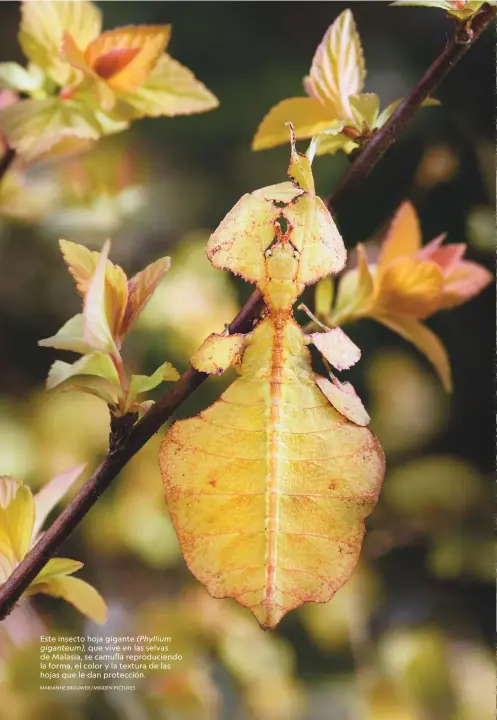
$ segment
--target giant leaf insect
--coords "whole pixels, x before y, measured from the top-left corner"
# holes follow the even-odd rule
[[[206,253],[214,267],[231,271],[256,284],[264,298],[265,313],[249,334],[211,334],[192,358],[194,368],[212,374],[220,374],[233,364],[240,375],[214,404],[195,417],[175,422],[166,434],[159,453],[167,504],[188,567],[214,598],[230,597],[251,610],[263,628],[273,629],[285,613],[307,601],[326,602],[347,581],[357,562],[364,533],[364,519],[374,509],[384,473],[384,457],[380,444],[368,426],[369,417],[349,382],[340,382],[330,371],[330,380],[313,372],[308,345],[313,343],[331,366],[343,371],[360,358],[359,348],[338,328],[306,335],[293,317],[292,308],[305,286],[343,269],[347,254],[340,234],[325,204],[316,196],[309,158],[295,151],[293,136],[288,181],[244,195],[209,238]]]

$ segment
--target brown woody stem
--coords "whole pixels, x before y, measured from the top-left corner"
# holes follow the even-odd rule
[[[0,619],[5,618],[26,589],[40,571],[78,524],[124,466],[159,429],[185,400],[207,379],[207,375],[190,368],[135,426],[125,418],[114,419],[111,425],[111,435],[107,456],[72,501],[61,513],[0,589]],[[476,41],[495,16],[497,9],[485,4],[482,9],[474,18],[469,29],[467,23],[458,23],[452,40],[420,79],[383,127],[363,147],[347,170],[338,186],[327,200],[328,207],[335,209],[356,186],[367,177],[386,150],[392,145],[423,100],[432,94],[438,85],[459,60]],[[229,333],[244,332],[250,330],[261,309],[262,299],[260,292],[255,290],[229,327]],[[14,153],[10,153],[9,160],[0,162],[0,179],[12,161]]]

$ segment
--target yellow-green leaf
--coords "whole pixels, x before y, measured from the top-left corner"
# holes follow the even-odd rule
[[[82,314],[78,314],[65,323],[54,336],[38,341],[38,345],[44,347],[49,347],[76,352],[82,354],[92,353],[92,349],[83,336],[83,331],[84,319]]]
[[[73,605],[80,612],[88,617],[95,622],[101,624],[105,622],[107,615],[107,610],[106,603],[96,589],[81,579],[66,575],[49,578],[45,583],[39,585],[39,591],[65,600]]]
[[[384,109],[378,116],[375,122],[374,127],[376,130],[382,127],[401,103],[403,101],[402,99],[393,102]],[[421,103],[421,107],[433,107],[438,106],[442,103],[434,98],[427,98]]]
[[[438,374],[446,391],[451,393],[452,389],[452,381],[450,363],[447,353],[443,345],[437,336],[427,327],[414,318],[380,315],[375,315],[373,318],[398,334],[413,345],[430,360]]]
[[[52,151],[62,142],[73,142],[75,148],[97,140],[101,134],[101,128],[92,110],[80,101],[52,97],[45,99],[32,99],[22,100],[0,111],[0,127],[5,135],[10,146],[14,149],[28,162]]]
[[[165,53],[161,57],[143,85],[131,93],[123,93],[119,96],[136,110],[136,117],[147,116],[173,116],[204,112],[216,108],[219,104],[217,98],[194,75],[190,70]]]
[[[31,591],[37,592],[36,586],[47,582],[57,576],[62,575],[69,575],[77,571],[83,567],[83,563],[75,560],[63,558],[51,558],[35,578],[29,587]]]
[[[52,78],[61,84],[65,83],[73,74],[72,68],[60,60],[61,43],[64,30],[70,33],[79,47],[84,48],[95,38],[99,35],[102,22],[101,12],[97,6],[88,0],[42,0],[23,0],[21,7],[21,20],[19,36],[19,41],[24,54],[36,65],[49,72]]]
[[[20,562],[27,553],[31,545],[35,518],[35,508],[33,496],[30,488],[19,482],[16,493],[12,495],[12,486],[10,482],[10,499],[6,506],[0,506],[0,552],[11,552],[16,561]],[[11,479],[0,478],[0,485]]]
[[[347,9],[341,13],[329,28],[317,49],[313,59],[310,74],[313,92],[322,102],[331,105],[337,112],[336,118],[341,119],[352,116],[348,97],[362,92],[366,73],[364,58],[360,40],[351,10]]]
[[[310,138],[333,125],[336,120],[319,100],[312,98],[298,97],[284,100],[272,108],[261,122],[252,143],[252,150],[260,150],[270,148],[288,142],[289,136],[287,123],[291,122],[294,128],[296,139]]]
[[[178,371],[174,368],[170,362],[164,362],[151,376],[143,375],[132,375],[130,385],[128,396],[128,406],[132,403],[137,395],[150,391],[165,381],[173,382],[180,378]]]
[[[336,304],[332,314],[332,323],[338,325],[342,324],[348,316],[358,315],[366,313],[369,309],[374,298],[374,279],[369,268],[364,247],[360,242],[357,246],[357,267],[345,272],[340,279],[337,292]]]
[[[44,75],[35,65],[29,68],[25,68],[14,62],[0,63],[0,88],[7,88],[21,92],[30,93],[40,90],[44,82]]]
[[[470,18],[478,12],[485,3],[477,0],[398,0],[390,4],[394,6],[417,6],[432,7],[444,10],[450,15],[462,21]],[[495,0],[487,0],[487,4],[495,4]]]
[[[103,378],[107,380],[118,388],[119,386],[119,379],[116,368],[109,355],[103,352],[94,352],[84,356],[72,364],[61,361],[55,361],[50,369],[47,380],[47,389],[51,390],[67,380],[76,376],[93,375]],[[79,378],[77,384],[84,384]]]
[[[315,154],[317,155],[334,154],[340,150],[348,154],[350,153],[360,145],[357,142],[341,132],[337,133],[321,132],[315,139]]]
[[[349,99],[353,117],[356,127],[361,131],[375,128],[380,106],[380,99],[378,95],[374,93],[361,93],[363,94],[352,95]]]
[[[334,293],[334,281],[329,275],[318,282],[315,289],[314,304],[314,311],[317,316],[322,318],[328,315],[331,309]]]

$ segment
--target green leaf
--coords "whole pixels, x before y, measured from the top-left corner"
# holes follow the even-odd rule
[[[127,404],[131,405],[136,397],[142,393],[150,391],[165,381],[176,381],[180,378],[178,371],[174,368],[170,362],[164,362],[151,376],[141,375],[132,375],[130,385]]]
[[[83,563],[75,560],[63,558],[51,558],[48,562],[38,574],[30,585],[30,589],[34,589],[38,585],[43,584],[55,577],[61,575],[69,575],[77,571],[83,567]]]
[[[109,355],[101,352],[95,352],[84,356],[72,364],[61,361],[56,361],[50,369],[47,380],[47,389],[51,390],[70,378],[77,376],[95,375],[108,381],[117,388],[120,388],[120,383],[117,371],[113,362]],[[78,378],[78,385],[85,385],[81,378]]]
[[[20,92],[31,93],[41,89],[44,83],[44,75],[40,69],[33,65],[27,69],[14,62],[0,63],[0,87],[15,90]]]
[[[315,314],[319,317],[325,317],[330,313],[333,300],[334,290],[334,283],[331,276],[327,276],[318,282],[315,289]]]
[[[101,624],[105,622],[107,615],[107,610],[106,603],[96,589],[81,579],[66,575],[59,576],[50,579],[46,582],[40,585],[38,591],[57,597],[61,598],[72,604],[75,608],[95,622]]]
[[[83,314],[78,314],[64,324],[54,336],[38,341],[38,345],[44,347],[49,347],[76,352],[82,354],[87,354],[92,352],[92,348],[83,337],[83,331],[84,319]]]
[[[93,349],[119,357],[119,353],[110,327],[107,315],[106,282],[106,264],[111,242],[106,241],[99,257],[97,265],[88,285],[87,291],[84,298],[84,307],[83,311],[84,321],[84,338]]]
[[[386,107],[378,116],[374,125],[374,129],[380,129],[384,125],[404,99],[399,100],[395,101]],[[431,107],[438,106],[442,103],[434,98],[427,98],[421,103],[421,107]]]
[[[86,466],[85,464],[80,464],[57,475],[41,488],[41,490],[34,495],[35,509],[35,521],[32,535],[36,536],[41,529],[48,515],[78,478],[80,477]]]
[[[101,127],[95,116],[94,112],[80,101],[52,97],[45,99],[32,99],[22,100],[0,111],[0,124],[10,146],[18,152],[28,163],[52,150],[63,141],[66,149],[78,149],[99,138],[102,133]]]
[[[319,155],[330,154],[334,154],[340,150],[348,154],[358,147],[359,147],[358,143],[342,133],[336,134],[335,135],[325,132],[316,136],[316,145],[315,154]]]

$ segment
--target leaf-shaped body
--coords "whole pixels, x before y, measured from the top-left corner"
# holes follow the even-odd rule
[[[364,519],[374,508],[384,472],[384,460],[381,448],[372,432],[349,421],[334,409],[316,384],[304,333],[292,318],[277,314],[262,321],[247,341],[241,364],[241,375],[214,404],[197,417],[176,422],[165,435],[160,458],[168,506],[188,567],[214,597],[231,597],[252,610],[262,627],[273,628],[285,613],[307,601],[326,602],[347,581],[357,561],[364,532]]]

